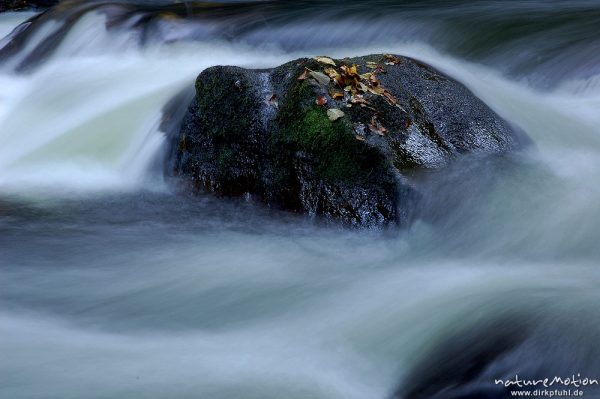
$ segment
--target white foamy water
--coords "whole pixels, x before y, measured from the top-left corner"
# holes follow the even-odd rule
[[[191,85],[198,72],[211,65],[231,64],[249,67],[270,67],[291,59],[313,54],[282,54],[271,48],[263,50],[219,42],[205,44],[157,45],[145,50],[138,50],[134,33],[106,33],[103,16],[91,12],[78,21],[49,60],[26,76],[14,74],[13,70],[49,32],[59,28],[60,22],[52,21],[44,25],[15,57],[1,68],[0,83],[4,89],[0,94],[0,185],[18,190],[19,185],[59,185],[77,189],[138,188],[145,183],[155,184],[157,176],[148,180],[148,169],[164,144],[163,134],[158,129],[162,106],[182,89]],[[526,131],[543,150],[540,155],[551,163],[559,157],[554,150],[561,151],[560,169],[570,164],[577,173],[580,166],[597,169],[600,162],[595,154],[600,145],[600,96],[595,77],[571,83],[566,82],[559,88],[546,92],[529,88],[522,82],[511,81],[489,68],[451,58],[425,45],[410,44],[382,48],[338,49],[328,52],[334,56],[360,55],[370,52],[392,52],[415,57],[431,64],[464,83],[503,117]],[[571,162],[561,162],[567,156]]]
[[[488,364],[485,372],[514,372],[546,367],[553,372],[600,374],[598,294],[600,221],[600,90],[597,77],[568,81],[547,92],[506,76],[492,68],[444,54],[423,43],[403,43],[387,47],[315,48],[313,53],[285,53],[279,49],[217,41],[139,46],[134,31],[106,33],[102,16],[91,13],[80,19],[50,58],[23,74],[13,71],[60,21],[42,28],[0,71],[0,388],[0,398],[97,398],[384,399],[411,382],[413,367],[452,346],[446,339],[460,337],[500,316],[529,330],[524,344]],[[224,64],[266,68],[302,56],[325,54],[341,57],[388,51],[422,59],[461,81],[502,116],[525,131],[535,145],[509,163],[499,163],[498,179],[483,188],[466,173],[448,176],[432,186],[429,200],[439,216],[434,223],[418,221],[404,232],[355,232],[319,225],[298,216],[202,195],[188,197],[175,195],[163,184],[160,162],[166,143],[159,126],[162,107],[208,66]],[[0,15],[0,33],[19,19]],[[474,386],[492,381],[485,373],[469,382]],[[469,344],[489,340],[485,333]],[[460,195],[461,202],[445,201]]]
[[[286,59],[277,55],[258,54],[246,48],[218,43],[156,47],[143,51],[134,47],[128,34],[109,34],[102,29],[104,16],[89,15],[80,20],[66,37],[51,59],[26,76],[15,74],[12,69],[15,64],[9,62],[0,73],[0,84],[3,88],[0,98],[0,187],[18,191],[19,187],[60,186],[72,189],[90,190],[139,188],[145,181],[155,185],[160,178],[156,174],[148,180],[149,166],[164,144],[164,134],[158,130],[162,108],[172,96],[192,84],[199,71],[211,65],[234,63],[254,67],[272,66]],[[25,58],[33,46],[26,48],[14,58],[19,59]],[[45,27],[40,31],[40,38],[47,34]]]

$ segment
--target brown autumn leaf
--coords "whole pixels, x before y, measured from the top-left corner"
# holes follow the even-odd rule
[[[330,58],[328,57],[322,56],[313,57],[315,58],[313,59],[320,63],[329,65],[336,66],[335,62]]]
[[[368,126],[371,131],[381,136],[385,136],[387,132],[387,129],[382,125],[377,116],[378,115],[373,115],[372,119],[371,117],[371,122]]]
[[[360,141],[365,141],[365,137],[361,135],[357,135],[359,134],[355,135],[355,138]]]
[[[383,66],[379,64],[378,64],[376,68],[373,71],[373,73],[386,73],[386,72]]]
[[[378,96],[382,96],[386,90],[382,87],[378,85],[376,86],[372,86],[368,88],[368,91],[373,94]]]
[[[385,90],[383,94],[384,98],[387,100],[390,105],[396,105],[398,102],[398,100],[386,90]]]
[[[412,120],[409,118],[408,117],[405,121],[404,125],[407,130],[412,124]]]
[[[343,88],[347,86],[347,84],[343,76],[341,75],[337,75],[334,79],[335,83],[341,88]]]
[[[267,97],[267,104],[268,104],[276,108],[278,108],[278,99],[277,95],[273,93],[272,95],[268,96]]]
[[[373,86],[378,86],[380,83],[376,75],[377,74],[372,73],[369,77],[369,80],[370,84],[375,85]]]
[[[303,80],[307,79],[307,78],[309,75],[309,70],[307,69],[305,69],[303,73],[298,77],[298,80],[304,81]]]
[[[322,95],[316,97],[315,103],[319,106],[323,106],[327,104],[327,98],[324,96],[320,96]]]
[[[341,66],[340,68],[343,74],[348,76],[349,77],[359,77],[358,70],[357,72],[357,67],[355,64],[350,67],[349,67],[345,65]]]
[[[388,65],[397,65],[403,62],[402,61],[400,58],[390,54],[385,54],[384,57],[386,61],[385,64]]]
[[[359,94],[355,94],[350,97],[350,103],[353,104],[368,104],[363,95]]]

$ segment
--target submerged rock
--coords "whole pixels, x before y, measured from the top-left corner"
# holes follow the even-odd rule
[[[429,66],[413,59],[394,56],[373,55],[351,59],[333,60],[326,58],[297,60],[267,71],[219,66],[202,71],[196,82],[196,95],[183,122],[180,135],[173,140],[174,174],[191,178],[196,187],[227,196],[251,195],[271,205],[298,212],[325,216],[351,225],[367,227],[407,221],[414,192],[405,177],[410,170],[442,167],[461,154],[502,154],[519,146],[519,136],[499,117],[462,85]]]

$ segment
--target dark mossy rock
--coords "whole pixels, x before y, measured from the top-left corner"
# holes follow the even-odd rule
[[[441,167],[460,154],[501,154],[519,146],[519,136],[499,117],[462,85],[429,66],[410,58],[374,56],[335,60],[337,72],[341,66],[357,66],[358,80],[379,90],[368,90],[367,85],[343,88],[324,75],[306,75],[306,71],[322,72],[330,66],[311,59],[300,59],[269,70],[251,70],[234,67],[212,67],[201,73],[196,82],[196,96],[183,123],[180,135],[174,139],[174,173],[192,178],[196,187],[227,196],[251,195],[271,205],[294,211],[325,216],[355,226],[368,227],[406,221],[409,216],[410,201],[416,196],[404,177],[410,170]],[[328,116],[328,110],[341,110],[344,116],[332,121]],[[375,79],[365,74],[375,72]]]
[[[0,0],[0,12],[15,10],[13,11],[33,8],[48,8],[53,6],[59,3],[59,0]]]

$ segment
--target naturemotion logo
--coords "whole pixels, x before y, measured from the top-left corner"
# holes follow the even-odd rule
[[[584,396],[584,392],[578,388],[588,387],[600,384],[597,378],[582,377],[579,373],[576,375],[574,374],[568,377],[558,376],[535,379],[528,379],[520,377],[517,373],[514,378],[506,379],[494,379],[495,384],[503,386],[507,388],[524,388],[519,390],[511,391],[510,394],[515,397],[577,397]],[[533,391],[531,388],[535,388]]]

